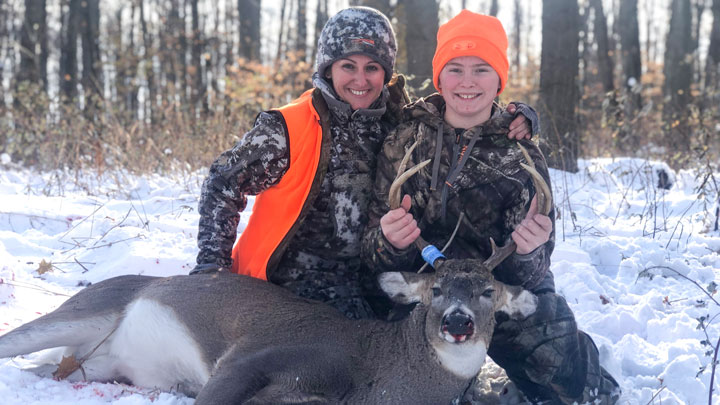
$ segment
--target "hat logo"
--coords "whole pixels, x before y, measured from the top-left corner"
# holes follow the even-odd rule
[[[352,43],[356,43],[361,44],[373,46],[375,45],[375,41],[371,39],[365,38],[355,37],[351,37],[353,38],[349,38]]]
[[[472,49],[476,47],[476,43],[473,41],[468,40],[464,41],[460,41],[453,43],[452,48],[454,50],[461,50]]]

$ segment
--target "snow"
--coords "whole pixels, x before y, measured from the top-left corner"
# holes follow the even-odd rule
[[[623,393],[620,404],[708,404],[713,350],[720,337],[719,304],[712,283],[720,283],[720,232],[713,230],[718,200],[717,190],[698,191],[702,176],[690,171],[675,173],[663,163],[634,159],[581,159],[578,174],[551,170],[557,212],[557,244],[552,259],[558,292],[564,295],[575,313],[580,328],[592,336],[600,352],[603,365],[619,380]],[[171,177],[135,176],[124,172],[99,174],[38,173],[7,166],[0,174],[0,335],[55,308],[85,285],[122,274],[170,275],[187,273],[195,263],[198,214],[196,208],[203,173]],[[81,383],[76,384],[39,377],[21,368],[30,366],[42,353],[0,360],[0,396],[3,404],[191,404],[193,400],[182,395],[120,384]],[[713,403],[720,403],[720,383],[715,378]],[[660,179],[671,186],[668,191],[656,186]],[[247,223],[248,213],[242,214],[240,230]],[[50,269],[40,275],[37,269]]]

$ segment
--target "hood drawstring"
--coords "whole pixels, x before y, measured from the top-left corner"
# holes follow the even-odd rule
[[[454,183],[467,161],[476,142],[483,131],[483,128],[476,128],[474,133],[469,143],[461,149],[460,146],[460,134],[453,148],[453,156],[451,161],[451,165],[448,176],[443,186],[441,196],[441,220],[446,223],[447,203],[449,188],[454,188]]]
[[[432,176],[430,189],[434,192],[437,188],[437,181],[439,174],[440,161],[441,153],[443,145],[443,122],[440,122],[437,131],[436,145],[432,170]]]

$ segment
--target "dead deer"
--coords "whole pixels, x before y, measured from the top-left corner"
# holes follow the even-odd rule
[[[56,347],[65,347],[65,355],[76,363],[68,372],[68,380],[123,381],[140,386],[179,391],[196,398],[196,404],[280,404],[284,403],[413,404],[446,404],[462,393],[483,365],[498,310],[512,317],[524,317],[535,311],[536,297],[523,289],[496,281],[490,272],[499,259],[495,254],[487,260],[450,260],[435,262],[436,272],[422,274],[390,272],[379,275],[380,286],[398,303],[418,303],[406,319],[391,323],[377,320],[351,321],[326,304],[300,298],[278,286],[246,276],[223,273],[162,278],[131,275],[112,278],[85,288],[52,312],[0,336],[0,359]]]

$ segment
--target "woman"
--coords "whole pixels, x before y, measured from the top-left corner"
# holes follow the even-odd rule
[[[549,269],[550,257],[554,247],[554,211],[547,216],[537,213],[534,187],[529,175],[520,165],[524,160],[517,143],[521,143],[528,151],[548,185],[550,180],[544,157],[536,145],[528,140],[515,141],[506,138],[507,124],[512,117],[502,111],[492,100],[504,90],[508,78],[507,37],[500,22],[497,18],[464,11],[439,28],[437,49],[433,61],[433,79],[437,93],[406,107],[405,114],[409,119],[388,136],[378,159],[375,192],[363,248],[363,256],[374,271],[397,270],[418,270],[423,260],[411,244],[422,231],[424,239],[437,246],[443,246],[449,241],[458,222],[459,228],[446,253],[449,258],[489,258],[491,251],[490,237],[503,244],[512,239],[517,245],[517,250],[493,270],[496,278],[508,284],[521,285],[538,296],[538,311],[521,321],[499,318],[488,352],[533,403],[583,403],[596,400],[603,404],[615,403],[619,395],[617,383],[599,364],[598,352],[589,336],[577,330],[574,317],[563,297],[555,293],[553,276]],[[407,150],[417,142],[407,167],[429,159],[433,161],[403,185],[404,198],[400,208],[390,211],[387,202],[388,192]],[[462,213],[467,220],[459,221]]]
[[[200,214],[197,265],[191,273],[225,270],[251,275],[282,286],[301,296],[329,303],[351,318],[376,317],[362,292],[362,285],[371,274],[362,271],[359,255],[376,165],[376,158],[386,134],[397,124],[396,114],[400,107],[389,102],[390,95],[404,94],[404,90],[388,85],[392,76],[396,53],[395,37],[388,18],[372,8],[356,7],[343,10],[329,20],[320,35],[313,88],[289,105],[259,114],[254,126],[235,147],[222,154],[213,164],[203,186],[199,207]],[[246,195],[257,195],[250,219],[234,248],[240,212],[246,208]],[[525,136],[528,131],[524,118],[518,117],[513,136]]]

